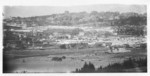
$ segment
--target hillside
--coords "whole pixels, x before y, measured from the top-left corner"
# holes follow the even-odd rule
[[[76,27],[91,27],[98,28],[111,27],[116,33],[120,34],[131,35],[135,35],[139,36],[141,35],[145,35],[146,31],[147,15],[146,13],[142,14],[140,14],[132,12],[123,13],[115,12],[100,12],[94,11],[90,13],[85,12],[71,13],[68,11],[63,12],[65,13],[57,14],[47,15],[43,16],[27,17],[14,17],[8,18],[3,20],[4,24],[4,25],[8,25],[19,26],[26,28],[30,27],[35,28],[33,27],[45,26],[45,28],[53,26],[57,26]]]

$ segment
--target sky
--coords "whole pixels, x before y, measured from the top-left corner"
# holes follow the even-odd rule
[[[146,5],[129,5],[113,4],[97,4],[95,5],[87,5],[71,6],[4,6],[3,9],[4,10],[3,13],[4,17],[18,17],[16,16],[23,17],[29,17],[34,16],[49,15],[58,13],[62,13],[66,11],[73,12],[84,12],[82,11],[89,12],[93,11],[104,12],[108,12],[106,11],[114,12],[118,12],[122,13],[127,12],[145,13],[147,11],[146,9]]]

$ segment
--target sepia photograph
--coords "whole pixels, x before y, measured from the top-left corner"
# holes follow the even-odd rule
[[[129,4],[128,5],[122,4],[91,4],[87,5],[67,6],[21,6],[8,6],[10,5],[3,6],[2,33],[3,33],[2,37],[3,44],[2,42],[3,50],[2,48],[3,55],[2,64],[2,68],[3,73],[147,73],[148,68],[147,65],[147,5]]]

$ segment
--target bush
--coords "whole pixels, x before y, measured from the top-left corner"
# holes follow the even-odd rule
[[[66,57],[64,56],[62,56],[62,59],[66,59]]]
[[[52,60],[55,61],[62,61],[62,58],[58,57],[53,57]]]
[[[125,49],[126,48],[130,48],[130,45],[128,44],[124,44]]]
[[[140,48],[146,49],[147,48],[147,44],[145,43],[141,44],[140,43]]]
[[[61,47],[59,48],[63,49],[67,49],[65,44],[59,46]]]

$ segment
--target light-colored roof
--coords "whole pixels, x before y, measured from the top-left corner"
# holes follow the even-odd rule
[[[30,32],[30,30],[12,30],[15,32]]]

